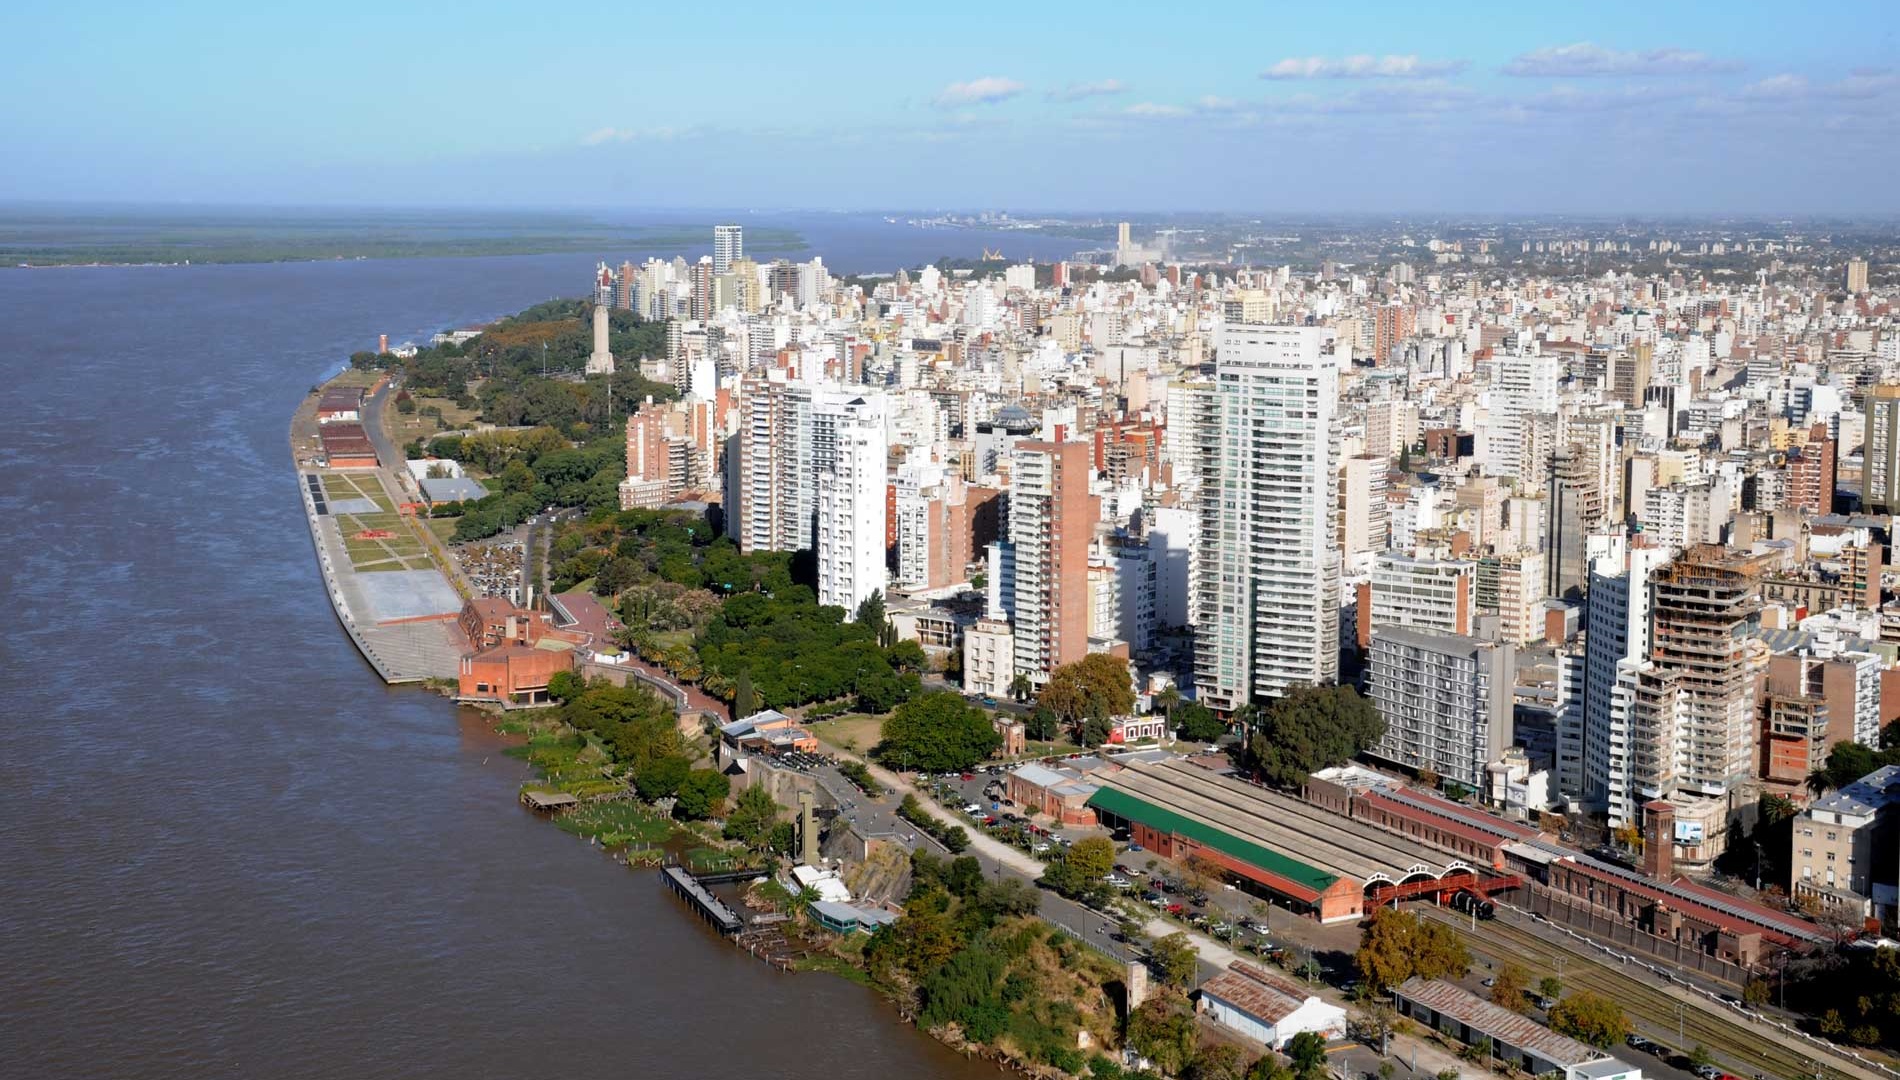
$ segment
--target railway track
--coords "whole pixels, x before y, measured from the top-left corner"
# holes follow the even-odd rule
[[[1686,1056],[1698,1044],[1709,1050],[1719,1068],[1744,1079],[1760,1073],[1776,1080],[1841,1080],[1869,1080],[1880,1075],[1875,1069],[1812,1046],[1794,1047],[1742,1020],[1724,1015],[1717,1007],[1682,998],[1666,991],[1652,972],[1607,961],[1586,945],[1550,941],[1521,926],[1501,920],[1483,923],[1474,935],[1464,919],[1427,907],[1420,912],[1455,926],[1474,954],[1489,958],[1496,965],[1511,961],[1530,970],[1533,983],[1546,974],[1558,975],[1566,989],[1587,989],[1622,1004],[1636,1032]]]

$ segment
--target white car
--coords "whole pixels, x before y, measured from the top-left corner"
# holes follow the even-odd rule
[[[963,808],[963,813],[969,816],[975,817],[982,813],[982,807],[975,803],[968,803]]]

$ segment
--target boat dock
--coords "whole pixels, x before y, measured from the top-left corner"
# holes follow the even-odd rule
[[[683,898],[710,924],[727,936],[737,935],[743,928],[743,920],[729,907],[710,892],[690,873],[678,866],[668,866],[662,870],[662,879],[672,891]]]

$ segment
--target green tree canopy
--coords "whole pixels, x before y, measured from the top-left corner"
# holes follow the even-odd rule
[[[902,703],[884,726],[882,739],[875,753],[886,764],[929,772],[961,771],[989,757],[1001,743],[1000,738],[986,714],[954,693],[930,693]]]
[[[1171,714],[1182,740],[1205,743],[1214,741],[1227,733],[1227,725],[1214,711],[1197,702],[1185,702],[1175,707]]]
[[[782,809],[762,784],[754,784],[745,788],[738,796],[724,826],[724,837],[744,843],[747,847],[756,849],[765,846],[770,831]]]
[[[1165,984],[1179,988],[1185,988],[1193,985],[1197,970],[1198,954],[1185,933],[1176,931],[1155,941],[1150,949],[1150,960],[1158,975]]]
[[[1127,1037],[1129,1045],[1148,1058],[1165,1074],[1180,1074],[1192,1058],[1196,1044],[1197,1026],[1194,1016],[1186,1010],[1177,996],[1161,996],[1145,1002],[1129,1017]]]
[[[1296,1080],[1316,1080],[1326,1074],[1326,1042],[1325,1037],[1314,1031],[1300,1031],[1285,1043],[1284,1051],[1290,1060]]]
[[[1629,1021],[1621,1006],[1612,999],[1587,991],[1577,991],[1560,1001],[1549,1012],[1550,1024],[1553,1030],[1607,1050],[1621,1044],[1630,1031]]]
[[[1047,707],[1065,723],[1078,726],[1086,719],[1103,719],[1132,712],[1136,701],[1126,662],[1109,654],[1091,653],[1080,660],[1054,669],[1038,698],[1038,703]]]
[[[648,801],[655,801],[677,795],[691,768],[690,762],[680,756],[667,756],[654,759],[637,769],[634,774],[634,786],[640,797]]]
[[[1249,761],[1271,785],[1289,789],[1301,787],[1311,772],[1345,762],[1381,738],[1386,724],[1374,707],[1349,686],[1297,686],[1258,713],[1258,726],[1249,744]]]
[[[713,769],[694,769],[689,772],[680,786],[674,810],[676,816],[692,820],[710,818],[719,813],[730,789],[730,780],[725,774]]]

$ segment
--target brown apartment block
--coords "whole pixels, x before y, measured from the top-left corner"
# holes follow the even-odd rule
[[[1054,668],[1080,660],[1088,651],[1089,621],[1088,551],[1098,513],[1096,498],[1089,493],[1090,445],[1082,442],[1023,442],[1015,448],[1010,507],[1010,533],[1015,549],[1015,643],[1018,671],[1027,671],[1039,684]]]

